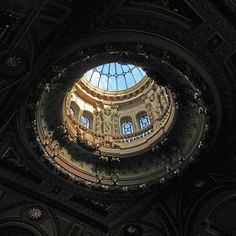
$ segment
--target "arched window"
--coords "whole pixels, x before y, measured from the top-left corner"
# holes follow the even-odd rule
[[[142,116],[139,120],[140,128],[143,129],[149,126],[150,125],[150,121],[148,116],[146,115]]]
[[[131,121],[124,121],[122,124],[122,134],[129,134],[134,132],[133,125]]]
[[[73,107],[70,107],[70,111],[71,115],[75,117],[76,115],[76,113]]]
[[[75,101],[71,101],[70,108],[70,112],[72,116],[78,120],[79,118],[80,108],[76,102]]]
[[[81,115],[81,122],[84,127],[89,128],[91,127],[91,123],[89,118],[88,117],[83,115],[82,117]]]

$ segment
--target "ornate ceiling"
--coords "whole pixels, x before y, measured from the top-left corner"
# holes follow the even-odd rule
[[[116,236],[137,235],[177,235],[181,236],[198,235],[235,235],[236,201],[236,151],[235,147],[236,137],[235,88],[236,65],[235,0],[166,0],[144,1],[138,0],[64,1],[8,0],[0,3],[0,173],[0,235],[76,235],[112,235]],[[173,95],[177,112],[173,129],[150,151],[129,159],[124,163],[104,158],[91,158],[91,150],[78,149],[76,153],[80,167],[80,179],[76,179],[61,168],[55,162],[58,153],[70,150],[71,141],[61,119],[63,100],[74,84],[84,73],[100,65],[115,62],[140,66],[157,84],[168,87]],[[53,151],[49,162],[44,151],[47,147],[39,135],[43,130],[52,131],[58,144]],[[91,175],[96,176],[100,167],[106,169],[106,177],[112,183],[106,184],[100,179],[89,182],[83,171],[86,166],[91,166]],[[117,173],[142,180],[135,182],[131,188],[117,178]],[[106,99],[131,99],[123,94],[113,97],[105,93]],[[140,91],[129,96],[140,96],[142,90],[140,84]]]

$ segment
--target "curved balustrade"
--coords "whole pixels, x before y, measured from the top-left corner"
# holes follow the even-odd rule
[[[70,115],[67,116],[71,119],[71,123],[76,127],[77,131],[77,133],[81,132],[81,131],[93,134],[93,136],[97,139],[110,141],[118,143],[127,142],[131,142],[141,138],[145,137],[153,132],[154,130],[153,126],[155,122],[159,121],[157,120],[145,128],[136,132],[129,134],[123,135],[117,134],[119,135],[105,134],[97,133],[92,130],[88,128],[87,128],[81,124]]]
[[[140,131],[125,135],[111,135],[112,139],[112,141],[119,143],[126,142],[132,142],[141,138],[143,138],[150,134],[154,131],[153,126],[153,124],[150,125],[145,128],[141,130]]]

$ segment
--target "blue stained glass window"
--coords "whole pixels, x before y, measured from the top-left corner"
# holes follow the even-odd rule
[[[126,121],[122,123],[122,134],[129,134],[134,132],[133,125],[131,121]]]
[[[84,116],[81,117],[81,122],[84,127],[89,128],[90,128],[90,121],[88,117]]]
[[[142,116],[139,120],[140,128],[143,129],[149,126],[150,125],[150,121],[148,116],[146,115],[144,116]]]
[[[93,86],[102,90],[114,92],[115,91],[122,91],[130,88],[134,86],[140,82],[145,76],[146,74],[141,67],[138,67],[134,65],[128,64],[121,64],[117,62],[113,62],[113,63],[104,64],[90,70],[84,74],[84,78]]]

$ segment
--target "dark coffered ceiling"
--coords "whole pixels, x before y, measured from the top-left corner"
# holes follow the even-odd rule
[[[138,0],[101,0],[97,1],[55,0],[9,0],[0,2],[0,159],[0,235],[47,235],[51,236],[102,235],[186,236],[193,235],[231,236],[236,235],[236,124],[235,99],[236,91],[236,37],[235,22],[236,2],[232,0],[152,0],[148,1]],[[199,147],[199,153],[187,163],[183,171],[174,173],[172,177],[150,187],[144,186],[132,192],[120,192],[93,189],[88,185],[76,182],[54,167],[43,158],[37,148],[37,142],[32,133],[35,112],[33,104],[37,104],[40,89],[45,89],[45,84],[49,84],[54,76],[63,82],[66,77],[65,71],[78,62],[81,68],[86,68],[100,54],[109,59],[120,52],[124,60],[140,61],[140,57],[135,57],[135,53],[144,56],[146,63],[155,61],[155,57],[177,69],[184,75],[195,81],[206,104],[209,124],[209,131]],[[173,73],[165,68],[166,77],[173,77]],[[135,174],[135,168],[132,162],[128,165]],[[170,153],[167,145],[166,152]]]

